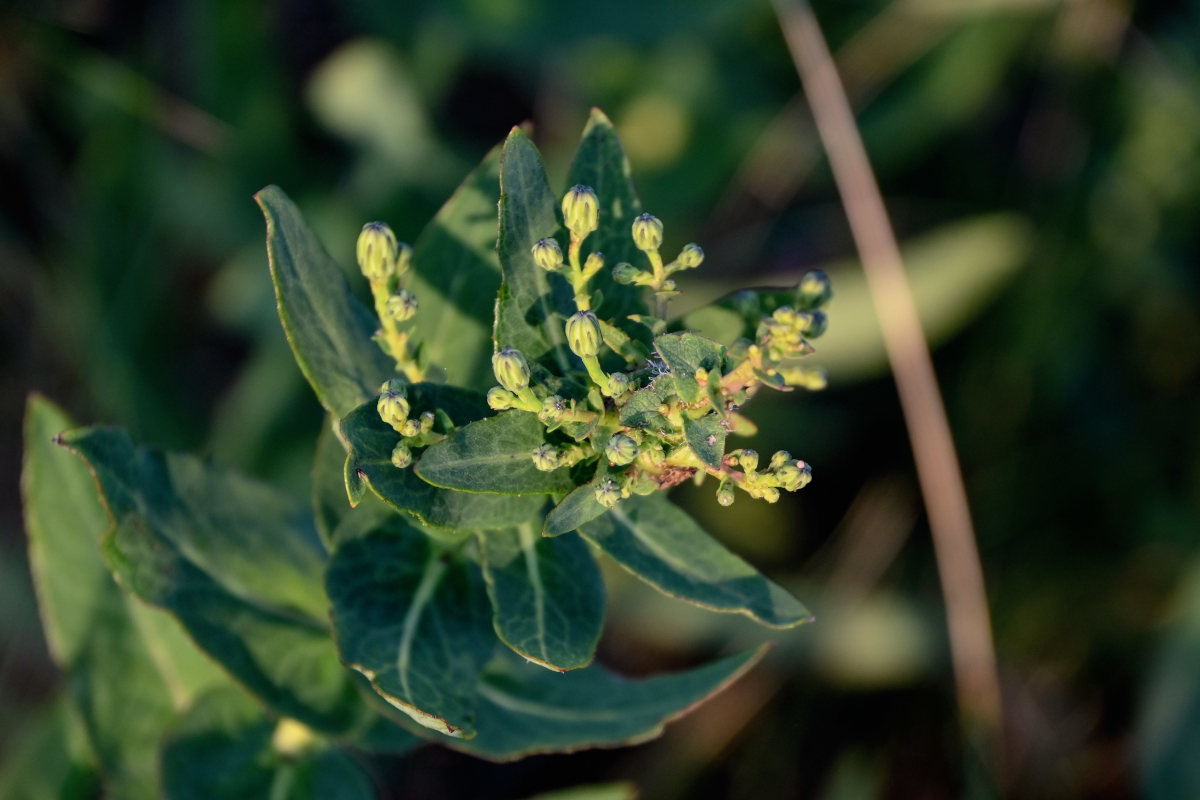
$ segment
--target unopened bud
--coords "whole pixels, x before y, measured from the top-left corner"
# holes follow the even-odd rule
[[[420,428],[419,421],[410,418],[404,422],[399,431],[402,437],[409,438],[417,436],[420,432]]]
[[[590,311],[579,311],[566,320],[565,329],[568,344],[573,353],[582,358],[593,357],[597,355],[599,351],[602,332],[597,317]]]
[[[543,238],[532,246],[532,253],[535,263],[541,268],[548,271],[556,271],[562,264],[562,251],[556,240],[552,238]]]
[[[724,507],[727,507],[733,504],[735,500],[735,491],[733,486],[729,481],[724,481],[718,487],[716,497],[718,504]]]
[[[778,469],[792,459],[791,455],[788,451],[780,450],[774,453],[769,462],[769,469],[773,471]]]
[[[830,280],[823,271],[816,270],[806,273],[801,279],[796,290],[797,303],[803,308],[808,309],[815,308],[825,305],[832,297],[832,289]]]
[[[432,431],[435,420],[435,414],[429,410],[421,414],[419,420],[419,431],[426,434]]]
[[[589,255],[584,264],[583,271],[585,276],[592,276],[599,272],[604,267],[604,255],[600,252],[594,252]]]
[[[743,449],[738,456],[738,462],[744,472],[749,473],[753,472],[757,468],[759,461],[759,456],[756,450],[750,449]]]
[[[538,414],[539,419],[547,423],[555,423],[561,421],[567,409],[567,404],[564,398],[558,395],[553,395],[544,399],[541,410]]]
[[[762,487],[760,495],[762,499],[766,500],[769,503],[776,503],[780,496],[778,489],[771,487]]]
[[[826,331],[828,322],[827,317],[823,311],[816,310],[799,314],[799,322],[802,334],[810,338],[818,338]]]
[[[618,433],[610,438],[605,449],[605,455],[613,465],[624,465],[632,462],[638,453],[638,446],[636,441],[626,434]]]
[[[397,469],[403,469],[411,465],[413,460],[411,449],[402,442],[396,444],[391,453],[391,462]]]
[[[785,305],[776,309],[771,316],[773,320],[781,325],[788,326],[792,326],[798,324],[799,320],[799,316],[793,307]]]
[[[631,380],[627,374],[618,372],[609,375],[608,395],[614,398],[620,398],[630,390],[631,386]]]
[[[565,226],[577,237],[584,238],[598,228],[598,202],[596,194],[591,187],[583,185],[576,185],[567,192],[562,201],[562,210]]]
[[[640,273],[640,270],[631,264],[623,261],[615,266],[612,273],[614,281],[619,284],[624,285],[628,285],[632,284]]]
[[[632,234],[633,240],[638,249],[646,252],[658,250],[662,243],[663,233],[663,226],[661,221],[652,215],[645,213],[635,219],[632,226]]]
[[[399,242],[397,250],[395,274],[402,277],[411,267],[412,249],[407,243]]]
[[[598,502],[608,508],[613,508],[619,503],[622,498],[622,492],[620,487],[614,479],[610,477],[606,477],[600,483],[595,490],[595,496]]]
[[[397,321],[402,322],[412,318],[418,310],[418,302],[414,294],[406,290],[401,290],[387,298],[385,310],[389,317]]]
[[[500,386],[490,388],[487,394],[487,402],[490,408],[494,410],[500,411],[508,409],[512,407],[516,399],[512,393]]]
[[[688,243],[682,250],[676,260],[680,267],[684,269],[692,269],[697,267],[703,262],[705,255],[703,250],[698,244],[692,243]]]
[[[382,280],[394,273],[398,254],[398,244],[394,233],[387,224],[378,221],[365,224],[357,240],[357,260],[363,274],[373,282]]]
[[[383,390],[377,402],[377,412],[381,420],[398,432],[401,432],[410,411],[410,406],[402,391],[402,387],[395,388],[396,381],[390,381],[384,385]]]
[[[493,356],[492,363],[494,373],[497,380],[503,388],[514,393],[519,392],[528,387],[530,375],[528,364],[521,352],[511,347],[504,347]]]
[[[533,450],[531,454],[532,459],[535,466],[538,470],[546,472],[552,471],[559,466],[558,454],[554,448],[547,444],[542,444]]]
[[[804,461],[787,463],[775,470],[775,475],[781,488],[793,492],[803,488],[811,482],[812,476],[811,469]]]

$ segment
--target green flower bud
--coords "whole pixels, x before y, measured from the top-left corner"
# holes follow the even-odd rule
[[[769,469],[773,471],[777,470],[792,459],[791,454],[785,450],[779,450],[774,453],[769,462]]]
[[[553,395],[544,399],[541,409],[538,414],[539,419],[546,423],[550,424],[559,422],[563,417],[567,409],[567,404],[564,398],[557,395]]]
[[[817,310],[803,313],[798,315],[798,321],[800,328],[802,334],[810,338],[818,338],[826,331],[828,322],[827,318],[824,312]]]
[[[403,424],[398,432],[400,433],[402,437],[409,438],[417,436],[420,432],[419,420],[408,419]]]
[[[791,493],[807,486],[811,482],[812,476],[811,469],[803,460],[787,463],[775,470],[775,475],[780,487]]]
[[[780,496],[778,489],[771,487],[762,487],[760,494],[761,498],[772,504],[777,502]]]
[[[618,433],[610,438],[605,449],[605,455],[613,465],[623,465],[628,464],[634,460],[638,453],[638,445],[634,439],[626,434]]]
[[[490,388],[487,394],[487,400],[489,407],[495,410],[500,411],[512,408],[516,399],[512,393],[500,386]]]
[[[718,504],[724,507],[731,506],[735,500],[735,490],[733,485],[727,481],[723,481],[718,487],[716,497]]]
[[[493,356],[492,363],[494,374],[501,386],[511,392],[516,393],[528,387],[530,375],[528,364],[520,351],[510,347],[504,347]]]
[[[554,238],[543,238],[533,245],[532,252],[535,263],[541,268],[548,271],[555,271],[563,264],[561,248]]]
[[[389,226],[379,221],[366,224],[359,235],[357,243],[357,260],[363,274],[370,280],[374,282],[382,280],[395,273],[398,254],[398,245],[395,235]]]
[[[808,309],[816,308],[824,305],[832,298],[832,288],[829,278],[821,270],[816,270],[806,273],[801,279],[796,290],[797,303],[803,308]]]
[[[565,324],[565,331],[569,347],[578,356],[583,358],[596,356],[599,351],[602,332],[598,319],[592,311],[580,311],[568,318]]]
[[[703,262],[705,255],[703,250],[698,244],[692,243],[688,243],[682,250],[676,260],[681,269],[692,269],[697,267]]]
[[[658,250],[662,243],[663,233],[663,224],[659,219],[645,212],[635,219],[632,226],[632,234],[633,240],[638,249],[646,252]]]
[[[552,471],[559,466],[558,454],[554,448],[547,444],[542,444],[533,450],[531,454],[532,459],[535,466],[538,470],[546,472]]]
[[[562,212],[566,227],[576,236],[582,239],[598,228],[598,200],[594,191],[591,187],[583,185],[576,185],[567,192],[562,201]]]
[[[738,463],[742,468],[744,472],[749,473],[754,472],[758,465],[759,461],[759,455],[754,449],[742,449],[738,456]]]
[[[668,279],[663,282],[661,287],[661,291],[666,292],[673,292],[676,290],[677,286],[676,282],[672,279]]]
[[[622,285],[629,285],[633,283],[641,272],[638,268],[627,262],[622,262],[615,266],[612,273],[615,282]]]
[[[412,454],[410,448],[402,442],[396,444],[391,454],[391,462],[397,469],[403,469],[411,465],[413,460]]]
[[[386,313],[394,320],[402,322],[412,318],[418,310],[418,301],[412,293],[406,290],[401,290],[387,298],[385,309]]]
[[[435,420],[435,414],[429,410],[421,414],[419,420],[419,429],[420,433],[427,434],[431,432],[433,428]]]
[[[377,411],[382,421],[390,426],[399,433],[402,429],[410,411],[410,406],[406,398],[398,392],[392,391],[385,391],[379,398],[377,402]]]
[[[595,490],[595,496],[598,502],[608,508],[613,508],[619,503],[622,498],[622,492],[620,487],[614,479],[610,477],[606,477],[600,483]]]
[[[800,319],[794,308],[785,305],[778,308],[772,313],[772,319],[780,325],[790,327],[797,325]]]
[[[584,276],[590,276],[599,272],[604,267],[604,257],[602,252],[593,252],[586,258],[583,268]]]
[[[629,392],[632,386],[631,380],[627,374],[623,373],[614,373],[609,376],[609,396],[615,398],[619,398]]]
[[[411,265],[412,249],[408,244],[401,242],[398,244],[395,273],[398,276],[403,276],[409,270]]]

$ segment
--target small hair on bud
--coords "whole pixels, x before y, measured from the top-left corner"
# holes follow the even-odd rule
[[[562,201],[562,211],[565,225],[573,235],[581,239],[585,238],[598,228],[598,200],[594,190],[590,186],[576,185],[567,192]]]
[[[386,313],[393,319],[399,322],[406,321],[414,316],[418,309],[418,302],[414,294],[406,290],[401,290],[388,297],[385,308]]]
[[[584,310],[578,312],[567,319],[565,323],[565,332],[568,344],[573,353],[582,358],[595,357],[599,352],[602,333],[598,319],[593,312]]]
[[[492,363],[494,373],[497,380],[503,388],[511,392],[516,393],[528,387],[530,376],[529,367],[522,353],[514,348],[510,347],[504,347],[493,356]]]
[[[680,268],[685,269],[692,269],[697,267],[703,262],[705,255],[703,250],[698,244],[692,243],[688,243],[681,251],[676,261]]]
[[[554,238],[544,238],[535,243],[532,248],[532,254],[536,265],[547,271],[556,271],[563,264],[561,247]]]
[[[635,219],[632,226],[632,237],[636,247],[645,252],[657,251],[662,244],[663,234],[663,224],[659,219],[648,213],[644,213]]]

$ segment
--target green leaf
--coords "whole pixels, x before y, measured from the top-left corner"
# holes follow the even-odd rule
[[[276,734],[283,725],[296,725],[288,720],[281,724],[267,716],[250,698],[233,688],[211,692],[201,697],[177,729],[162,743],[163,795],[168,800],[208,800],[218,798],[233,800],[268,798],[275,800],[369,800],[375,796],[370,780],[350,757],[336,750],[287,752],[286,740]]]
[[[48,401],[34,396],[29,402],[26,420],[26,445],[22,481],[31,568],[38,591],[43,623],[52,654],[69,676],[69,689],[110,790],[124,797],[154,797],[159,776],[154,747],[177,713],[200,688],[225,680],[218,669],[193,646],[169,617],[127,597],[113,580],[101,557],[100,538],[110,524],[86,465],[54,443],[54,438],[73,423]]]
[[[645,428],[651,431],[669,430],[673,427],[666,418],[658,410],[665,401],[664,390],[666,386],[662,375],[649,386],[634,392],[620,411],[620,421],[622,425],[633,427]],[[674,383],[670,382],[670,390],[674,392]]]
[[[105,559],[121,584],[144,601],[172,612],[198,646],[272,709],[328,732],[344,731],[358,722],[364,710],[348,674],[338,661],[325,617],[326,602],[321,589],[324,557],[310,517],[288,499],[263,486],[188,457],[137,448],[123,431],[107,428],[90,428],[64,434],[60,439],[89,463],[99,485],[112,525],[102,542]]]
[[[608,514],[584,525],[580,532],[626,569],[666,594],[715,611],[743,613],[770,627],[788,628],[810,620],[811,616],[807,609],[783,589],[767,579],[751,566],[715,541],[683,511],[660,494],[646,496],[633,496],[622,502]]]
[[[514,128],[505,143],[501,159],[499,218],[499,258],[503,272],[503,282],[496,305],[496,347],[511,346],[521,351],[530,362],[545,363],[561,376],[579,365],[567,347],[564,329],[565,318],[575,311],[572,291],[566,281],[539,268],[533,260],[531,248],[540,239],[554,236],[560,227],[556,214],[558,199],[551,190],[537,149],[522,130]]]
[[[623,323],[627,314],[648,312],[644,304],[644,290],[640,287],[619,285],[612,278],[611,268],[622,261],[646,266],[646,256],[635,247],[632,238],[632,225],[635,218],[642,213],[642,206],[632,182],[632,171],[612,124],[600,110],[593,108],[568,174],[568,185],[586,184],[596,191],[599,202],[599,228],[584,241],[588,252],[603,252],[607,268],[595,276],[588,287],[604,294],[596,314],[603,319],[615,319]]]
[[[598,666],[559,675],[521,662],[514,656],[498,658],[489,665],[478,686],[479,703],[476,738],[449,743],[450,747],[496,761],[513,760],[537,753],[570,752],[589,747],[614,747],[640,743],[661,735],[666,723],[678,718],[732,682],[752,666],[766,649],[735,655],[686,672],[640,680],[626,680]]]
[[[452,736],[473,737],[475,714],[474,682],[495,648],[485,587],[478,567],[450,554],[411,527],[395,525],[343,544],[330,561],[326,582],[336,636],[345,663],[365,675],[384,698],[422,725]]]
[[[345,449],[339,440],[331,425],[327,423],[321,429],[315,449],[312,477],[312,501],[314,520],[319,535],[327,551],[333,552],[333,532],[350,511],[344,474],[344,467],[347,461]]]
[[[483,568],[494,613],[494,627],[501,640],[520,655],[552,670],[562,671],[584,667],[592,661],[604,620],[605,594],[601,574],[586,544],[577,536],[566,536],[551,540],[540,537],[532,522],[515,528],[497,529],[478,534]]]
[[[255,198],[266,217],[268,254],[281,321],[297,363],[323,406],[338,417],[344,416],[374,394],[382,381],[395,371],[388,359],[371,339],[379,324],[374,316],[353,294],[340,267],[332,260],[305,222],[299,210],[280,188],[268,186],[256,194]]]
[[[700,460],[711,467],[717,468],[721,466],[725,448],[726,431],[718,414],[712,412],[698,419],[693,419],[685,415],[683,419],[684,434],[688,444]]]
[[[485,391],[495,383],[490,365],[495,299],[502,278],[497,250],[500,147],[495,147],[471,173],[415,241],[409,288],[416,295],[421,307],[411,323],[429,363],[444,372],[447,383]]]
[[[65,698],[60,696],[38,711],[32,719],[24,721],[11,749],[7,749],[0,774],[0,797],[24,800],[92,800],[103,795],[82,727]]]
[[[667,365],[675,379],[676,389],[681,397],[688,403],[696,403],[705,396],[695,377],[696,370],[702,368],[719,375],[723,365],[724,348],[716,342],[698,335],[685,333],[659,335],[654,341],[655,347]]]
[[[532,451],[545,442],[545,428],[534,413],[512,410],[459,428],[443,441],[428,448],[415,467],[418,477],[436,486],[470,492],[523,495],[528,494],[566,492],[575,486],[568,469],[561,468],[548,472],[541,471],[535,466],[531,456]]]
[[[543,536],[554,537],[579,529],[582,525],[595,519],[609,510],[596,499],[595,492],[598,483],[607,471],[601,470],[594,479],[572,491],[547,514],[543,529]]]
[[[467,493],[436,487],[422,479],[410,468],[398,469],[391,463],[391,453],[399,438],[397,433],[379,418],[373,400],[356,409],[341,422],[342,433],[351,446],[351,469],[367,481],[372,491],[389,505],[413,514],[433,528],[465,529],[503,527],[518,524],[538,515],[546,499],[538,494],[502,496]],[[410,401],[415,396],[410,386]]]

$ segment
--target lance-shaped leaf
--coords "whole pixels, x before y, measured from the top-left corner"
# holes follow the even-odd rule
[[[697,419],[684,416],[683,423],[685,437],[688,444],[700,460],[711,467],[720,468],[724,456],[726,435],[720,415],[713,411]]]
[[[495,147],[465,180],[415,241],[409,288],[417,297],[421,306],[411,323],[430,365],[444,372],[447,383],[485,391],[495,384],[490,365],[495,299],[502,278],[497,251],[497,204],[499,196],[500,147]]]
[[[743,613],[770,627],[787,628],[811,620],[809,611],[786,591],[763,576],[753,567],[712,539],[691,517],[660,494],[628,497],[608,514],[582,526],[581,533],[626,569],[664,593],[715,611]]]
[[[595,490],[607,473],[607,465],[605,460],[601,458],[595,477],[586,484],[578,487],[566,495],[547,515],[544,522],[542,534],[547,537],[555,537],[578,529],[585,523],[594,520],[609,509],[597,500]]]
[[[166,609],[179,621],[195,643],[272,709],[333,734],[347,730],[359,721],[365,711],[347,672],[340,664],[325,619],[326,602],[320,589],[324,558],[310,516],[275,491],[192,458],[135,447],[125,432],[109,428],[89,428],[63,434],[59,439],[86,460],[96,478],[112,525],[101,543],[107,564],[124,587],[150,604]]]
[[[341,269],[330,257],[305,222],[299,210],[283,191],[275,186],[268,186],[256,194],[255,198],[266,217],[268,254],[281,321],[297,363],[323,406],[338,417],[344,416],[372,395],[383,380],[394,371],[388,359],[371,339],[379,324],[374,316],[353,294]]]
[[[635,218],[642,213],[641,203],[632,182],[632,170],[611,122],[599,109],[593,108],[568,174],[568,185],[589,185],[595,190],[599,201],[599,228],[586,239],[585,246],[589,252],[602,252],[609,267],[625,261],[643,267],[648,265],[645,254],[637,249],[632,239],[632,225]],[[602,292],[603,300],[597,313],[602,319],[614,319],[620,324],[625,324],[627,315],[648,312],[644,304],[644,291],[641,287],[620,285],[613,280],[611,269],[604,269],[594,277],[588,288]]]
[[[525,664],[512,655],[495,659],[487,668],[477,688],[479,702],[476,738],[466,741],[450,742],[450,746],[493,761],[508,761],[538,753],[571,752],[590,747],[616,747],[640,743],[659,736],[667,723],[685,714],[739,677],[760,658],[765,648],[729,657],[685,672],[628,681],[598,666],[559,675]]]
[[[578,536],[566,536],[551,540],[541,537],[533,522],[519,526],[482,532],[479,537],[484,572],[494,613],[494,627],[501,640],[520,655],[550,669],[561,671],[583,667],[591,662],[602,628],[605,609],[605,593],[601,574],[586,544]]]
[[[560,227],[556,215],[558,200],[550,188],[539,153],[526,134],[515,127],[505,142],[501,159],[498,250],[503,272],[503,281],[496,305],[495,335],[497,347],[511,346],[519,350],[531,361],[546,364],[561,376],[580,365],[567,346],[564,331],[565,318],[575,312],[572,292],[567,282],[539,268],[533,260],[531,248],[540,239],[554,236]]]
[[[687,402],[694,403],[702,399],[704,393],[695,376],[697,369],[703,368],[711,374],[720,375],[723,364],[724,348],[716,342],[692,333],[663,334],[654,340],[654,345],[673,375],[677,392]]]
[[[166,615],[128,597],[113,580],[102,558],[99,540],[110,524],[85,463],[54,444],[53,438],[73,424],[59,409],[40,397],[31,398],[28,406],[22,483],[30,559],[44,627],[53,656],[69,676],[68,689],[111,792],[128,798],[155,797],[159,771],[153,748],[177,713],[200,688],[225,680],[219,670],[188,641],[177,624]]]
[[[444,440],[428,448],[415,467],[418,477],[436,486],[468,492],[522,495],[527,494],[566,492],[575,486],[567,467],[545,472],[536,467],[531,456],[534,449],[545,443],[545,428],[536,415],[526,411],[510,410],[491,418],[475,422],[458,429]]]
[[[347,464],[347,472],[366,481],[373,492],[392,507],[414,514],[429,526],[454,530],[501,527],[518,524],[538,515],[546,499],[539,495],[485,495],[439,488],[418,477],[412,468],[399,469],[392,464],[391,453],[400,439],[397,433],[379,418],[374,401],[369,401],[354,411],[341,422],[341,429],[351,448]]]
[[[168,800],[186,800],[284,798],[291,800],[369,800],[375,796],[370,780],[353,760],[339,750],[315,749],[310,733],[291,720],[274,721],[249,697],[233,688],[210,692],[201,697],[162,745],[163,796]]]
[[[484,582],[478,567],[442,549],[424,535],[398,520],[387,528],[343,544],[330,561],[326,581],[337,641],[345,663],[365,675],[384,698],[422,725],[452,736],[474,736],[475,709],[474,682],[496,647]]]

